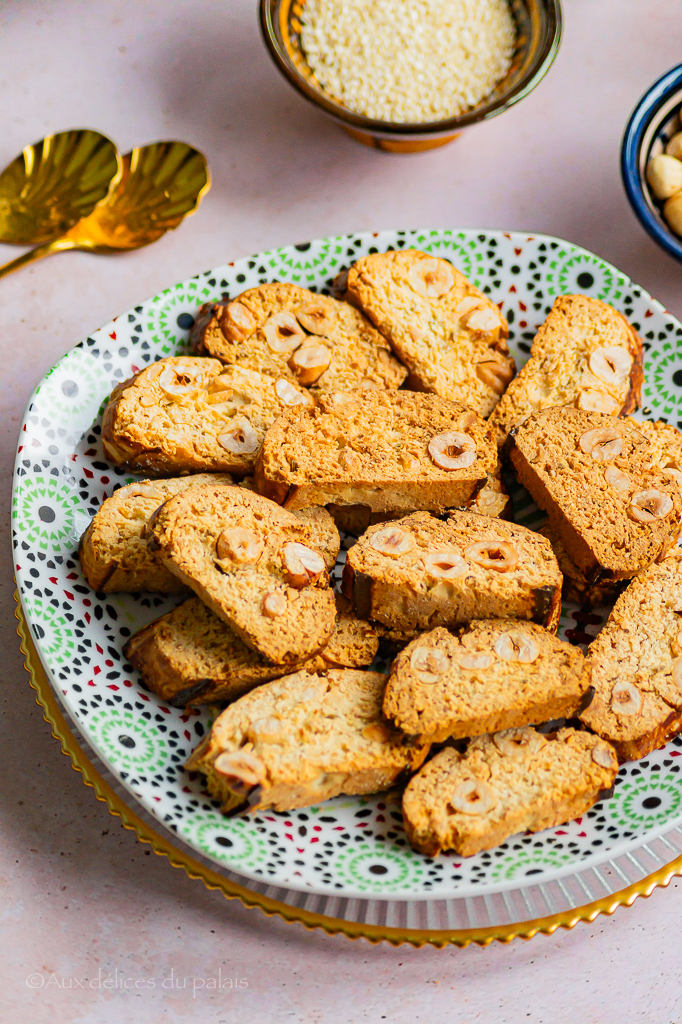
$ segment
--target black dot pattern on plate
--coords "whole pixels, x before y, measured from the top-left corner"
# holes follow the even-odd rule
[[[364,253],[418,247],[449,259],[499,304],[510,322],[512,353],[522,366],[536,331],[558,293],[580,289],[610,302],[630,317],[647,342],[647,416],[682,422],[682,358],[676,354],[682,328],[640,289],[589,253],[545,236],[469,231],[400,231],[320,239],[261,254],[200,274],[118,317],[68,353],[43,380],[29,404],[19,443],[12,524],[16,572],[31,630],[59,696],[107,765],[144,807],[201,853],[236,871],[279,885],[293,884],[313,891],[385,895],[487,893],[520,877],[541,880],[573,866],[585,866],[624,840],[640,841],[652,824],[675,820],[682,741],[678,737],[654,756],[620,769],[613,797],[599,803],[580,819],[533,836],[514,836],[493,850],[465,859],[448,852],[435,861],[412,852],[407,842],[398,801],[385,794],[364,798],[339,797],[317,807],[288,812],[262,811],[242,819],[225,819],[204,787],[203,777],[185,772],[185,759],[210,728],[209,710],[170,708],[149,692],[123,656],[123,645],[135,630],[176,605],[178,598],[154,594],[94,594],[83,579],[77,555],[78,539],[101,503],[133,476],[108,464],[101,444],[101,415],[112,388],[151,362],[188,349],[188,333],[200,305],[270,280],[288,280],[318,291],[330,291],[336,275]],[[590,642],[609,610],[601,609],[587,622],[577,607],[564,607],[561,629],[572,631],[574,642]],[[526,525],[538,524],[538,512],[521,491],[514,494],[515,518]],[[332,578],[338,587],[350,537],[342,537],[342,553]],[[390,663],[383,656],[376,666],[385,671]]]

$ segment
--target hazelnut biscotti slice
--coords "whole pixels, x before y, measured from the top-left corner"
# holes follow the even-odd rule
[[[215,358],[171,357],[153,364],[119,386],[112,393],[103,416],[102,437],[105,453],[116,465],[157,476],[208,471],[229,472],[242,476],[252,471],[265,431],[283,411],[295,404],[313,404],[308,391],[282,377],[275,379],[241,367],[226,367]]]
[[[472,622],[456,636],[442,627],[423,634],[409,644],[393,661],[383,705],[384,715],[406,734],[433,742],[469,737],[534,723],[574,717],[585,707],[590,698],[590,666],[580,650],[535,624],[505,620],[481,620]]]
[[[190,338],[197,353],[216,357],[225,363],[242,365],[264,374],[283,378],[320,392],[346,391],[365,387],[382,389],[400,387],[407,375],[407,370],[391,355],[389,345],[360,312],[348,303],[313,293],[296,285],[284,283],[271,283],[250,289],[231,301],[207,303],[198,313]]]
[[[421,511],[390,524],[371,527],[348,552],[343,578],[343,593],[354,601],[355,610],[362,618],[375,619],[393,630],[427,630],[439,626],[452,626],[480,618],[500,618],[530,620],[555,630],[559,619],[562,577],[549,540],[521,526],[464,511],[454,511],[445,522]]]
[[[608,743],[589,733],[568,728],[544,735],[529,727],[508,730],[473,739],[464,755],[451,748],[442,750],[409,782],[403,797],[403,816],[409,843],[418,851],[435,858],[443,850],[453,850],[461,856],[468,856],[497,846],[510,836],[523,831],[537,832],[568,821],[582,814],[611,791],[618,769],[616,754]]]
[[[351,301],[358,305],[389,341],[395,353],[410,371],[408,385],[415,390],[431,392],[453,401],[463,402],[484,417],[492,411],[514,375],[514,363],[507,346],[508,325],[498,307],[447,261],[415,250],[404,250],[366,256],[357,261],[348,271],[347,294]]]
[[[328,641],[335,624],[335,604],[322,554],[310,546],[310,527],[293,515],[266,499],[243,488],[193,487],[163,503],[150,520],[150,545],[166,567],[188,585],[248,645],[270,661],[280,664],[296,663],[318,652]]]
[[[582,721],[615,747],[620,761],[636,760],[660,747],[682,730],[682,559],[676,553],[640,573],[619,597],[606,624],[590,646],[588,655],[593,664],[592,683],[596,689],[592,705],[581,714]]]
[[[539,506],[548,513],[551,528],[563,545],[567,555],[590,583],[627,579],[662,556],[677,537],[682,505],[678,483],[651,462],[649,441],[632,419],[618,419],[599,413],[566,408],[545,410],[534,414],[512,431],[510,456],[519,480],[529,491]]]
[[[193,486],[210,483],[230,485],[233,479],[227,474],[199,474],[193,476],[131,483],[120,488],[102,503],[80,540],[79,555],[84,576],[95,591],[107,593],[121,591],[131,592],[150,591],[177,593],[185,590],[184,584],[158,561],[147,545],[146,528],[151,515],[168,498]]]
[[[197,598],[193,597],[145,627],[129,639],[124,649],[125,656],[141,674],[148,687],[165,701],[176,706],[234,700],[257,686],[290,673],[293,666],[274,665],[245,645],[230,628]],[[319,673],[331,668],[358,668],[370,665],[377,653],[380,637],[369,623],[356,617],[348,601],[339,596],[336,600],[337,616],[335,627],[328,643],[319,654],[293,667]]]
[[[390,787],[401,774],[412,772],[422,764],[429,746],[406,743],[402,735],[383,720],[381,709],[386,677],[380,673],[333,669],[323,676],[302,671],[261,686],[228,707],[215,721],[210,732],[187,762],[186,768],[206,774],[210,793],[221,802],[224,813],[269,808],[284,810],[314,805],[341,794],[370,794]]]
[[[550,313],[533,340],[530,357],[495,408],[490,420],[500,444],[504,443],[512,428],[518,426],[531,414],[547,407],[575,406],[584,410],[601,412],[617,416],[632,412],[640,405],[643,380],[642,341],[623,315],[604,302],[584,295],[566,295],[556,299]]]
[[[494,472],[497,462],[496,448],[488,425],[474,412],[437,396],[403,391],[367,392],[321,396],[315,408],[291,410],[278,419],[267,434],[256,467],[255,479],[258,491],[292,509],[319,504],[366,505],[374,512],[410,511],[420,509],[440,510],[465,504]]]

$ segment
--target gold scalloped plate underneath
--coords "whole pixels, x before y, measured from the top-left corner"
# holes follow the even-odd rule
[[[239,899],[247,909],[258,908],[269,916],[278,915],[288,923],[298,922],[309,930],[319,928],[330,934],[342,934],[354,940],[362,937],[375,944],[384,941],[396,946],[406,943],[418,948],[428,945],[441,948],[451,945],[465,947],[472,943],[485,947],[495,940],[505,944],[515,938],[530,939],[538,933],[551,935],[560,927],[570,930],[581,921],[592,922],[600,914],[612,915],[619,906],[630,906],[638,896],[648,897],[656,887],[666,887],[672,878],[682,873],[682,856],[627,888],[589,904],[553,915],[516,924],[476,929],[444,930],[422,930],[394,928],[351,922],[314,913],[276,901],[230,881],[173,845],[170,839],[148,826],[110,786],[91,763],[74,736],[63,715],[31,638],[19,599],[15,592],[17,629],[31,685],[36,692],[36,703],[43,709],[45,721],[51,725],[53,737],[60,741],[62,752],[70,758],[73,768],[81,773],[84,783],[93,789],[98,800],[107,804],[111,814],[120,818],[124,828],[134,831],[141,842],[149,843],[157,855],[166,856],[173,867],[184,869],[190,878],[202,880],[208,889],[220,890],[227,899]]]

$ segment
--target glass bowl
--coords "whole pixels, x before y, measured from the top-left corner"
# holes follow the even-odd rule
[[[555,59],[561,41],[562,27],[561,0],[509,0],[517,29],[516,48],[509,71],[492,92],[476,107],[458,116],[434,122],[414,123],[400,123],[377,120],[351,111],[322,89],[307,64],[301,45],[301,15],[305,0],[260,0],[260,22],[264,41],[276,66],[293,87],[338,123],[359,142],[384,150],[396,152],[413,152],[445,145],[456,137],[466,128],[500,114],[526,96],[542,79]]]
[[[662,248],[676,259],[682,263],[682,241],[668,226],[646,180],[646,168],[650,158],[663,152],[667,142],[672,135],[682,130],[680,111],[682,107],[682,64],[671,69],[655,82],[639,101],[630,118],[623,137],[621,152],[621,172],[627,196],[636,215],[649,234]]]

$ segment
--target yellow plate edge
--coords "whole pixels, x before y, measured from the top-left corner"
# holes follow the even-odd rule
[[[592,922],[601,914],[612,915],[619,906],[630,906],[638,896],[649,897],[656,887],[666,887],[672,878],[682,874],[682,855],[643,879],[626,888],[599,900],[561,913],[516,924],[475,929],[443,930],[426,930],[391,928],[342,920],[296,908],[254,892],[223,877],[173,845],[171,841],[147,825],[106,782],[87,757],[74,736],[60,708],[30,634],[17,591],[15,591],[17,629],[31,686],[36,693],[36,703],[42,708],[44,720],[51,725],[52,736],[60,742],[62,753],[70,758],[73,769],[80,772],[84,783],[95,791],[96,798],[107,805],[111,814],[120,818],[124,828],[135,832],[140,842],[149,843],[157,856],[166,856],[173,867],[183,869],[191,879],[201,879],[207,888],[220,891],[228,899],[237,899],[248,909],[258,908],[268,916],[278,915],[287,923],[300,923],[308,930],[320,928],[330,935],[341,934],[352,940],[363,938],[373,944],[385,941],[396,947],[406,943],[418,948],[428,945],[440,948],[453,945],[463,948],[473,943],[485,947],[495,940],[505,944],[516,938],[528,940],[540,933],[551,936],[559,927],[569,930],[580,922]]]

